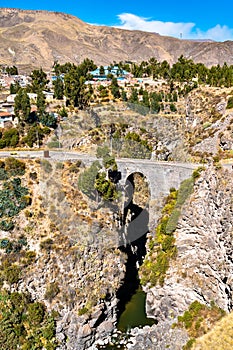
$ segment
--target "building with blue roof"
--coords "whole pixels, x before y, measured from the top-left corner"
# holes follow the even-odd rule
[[[100,67],[99,67],[93,71],[90,72],[90,73],[93,77],[93,79],[104,80],[106,80],[108,75],[111,74],[116,77],[125,77],[129,75],[129,72],[125,71],[126,70],[121,69],[117,66],[112,66],[114,67],[108,66],[104,66],[104,74],[100,74]]]

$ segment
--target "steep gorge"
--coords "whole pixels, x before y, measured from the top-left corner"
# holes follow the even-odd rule
[[[176,321],[178,315],[182,315],[194,300],[206,305],[210,306],[213,302],[227,313],[232,310],[233,267],[232,254],[233,209],[232,204],[232,171],[211,167],[202,173],[201,177],[196,181],[193,193],[183,209],[175,234],[177,250],[177,258],[171,262],[163,286],[150,287],[149,283],[145,289],[147,296],[147,315],[157,319],[158,324],[138,330],[134,333],[135,337],[134,349],[159,349],[181,349],[186,343],[188,339],[187,330],[171,327]]]

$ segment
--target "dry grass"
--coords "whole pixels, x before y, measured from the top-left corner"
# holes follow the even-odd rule
[[[212,330],[205,335],[197,339],[197,340],[194,345],[193,344],[192,350],[229,350],[233,349],[233,313],[232,313],[223,318],[214,326]]]

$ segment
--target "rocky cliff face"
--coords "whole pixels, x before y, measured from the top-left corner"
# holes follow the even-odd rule
[[[175,235],[178,252],[176,259],[171,263],[163,286],[149,287],[145,288],[147,295],[147,301],[146,306],[148,315],[157,319],[159,324],[144,330],[137,330],[135,339],[136,345],[135,349],[139,349],[141,344],[153,343],[156,349],[165,349],[167,344],[171,344],[169,349],[179,349],[188,341],[184,331],[179,334],[177,329],[172,329],[171,325],[175,322],[177,316],[182,314],[194,300],[207,305],[214,301],[218,306],[227,312],[232,310],[233,302],[232,298],[233,282],[232,236],[233,232],[233,215],[232,190],[233,186],[232,171],[209,167],[196,182],[194,191],[184,208]],[[145,345],[144,349],[152,349],[151,345]],[[162,329],[163,337],[158,335]]]
[[[80,164],[74,164],[67,162],[57,164],[46,161],[26,161],[26,173],[22,179],[25,186],[31,190],[32,205],[15,217],[15,228],[11,232],[0,229],[0,242],[3,239],[11,241],[16,240],[23,235],[27,243],[27,250],[34,257],[29,264],[21,265],[21,279],[12,283],[5,283],[4,287],[10,292],[17,291],[27,293],[31,296],[32,300],[43,302],[49,311],[55,311],[57,320],[56,337],[59,342],[58,350],[81,350],[89,348],[95,340],[107,337],[114,329],[117,321],[116,316],[116,309],[117,305],[116,292],[124,276],[125,255],[116,248],[115,242],[118,238],[109,209],[100,206],[81,194],[77,185],[78,177],[81,170]],[[16,260],[18,265],[21,261],[21,254],[14,251],[5,251],[0,248],[0,262]]]

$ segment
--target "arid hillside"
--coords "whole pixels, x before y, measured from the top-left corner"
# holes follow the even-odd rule
[[[222,43],[218,42],[200,42],[189,40],[182,40],[170,37],[161,36],[158,34],[139,31],[132,31],[119,29],[110,27],[90,25],[73,16],[57,12],[37,11],[27,11],[16,9],[0,8],[0,39],[1,43],[0,54],[0,64],[15,65],[24,69],[28,68],[41,66],[45,69],[49,69],[57,59],[60,63],[71,62],[78,63],[87,57],[94,60],[96,64],[108,64],[114,61],[127,60],[135,61],[139,62],[154,57],[160,61],[166,60],[170,63],[176,62],[178,57],[183,54],[185,56],[194,60],[194,62],[201,62],[208,66],[226,63],[233,64],[233,42],[227,41]]]

